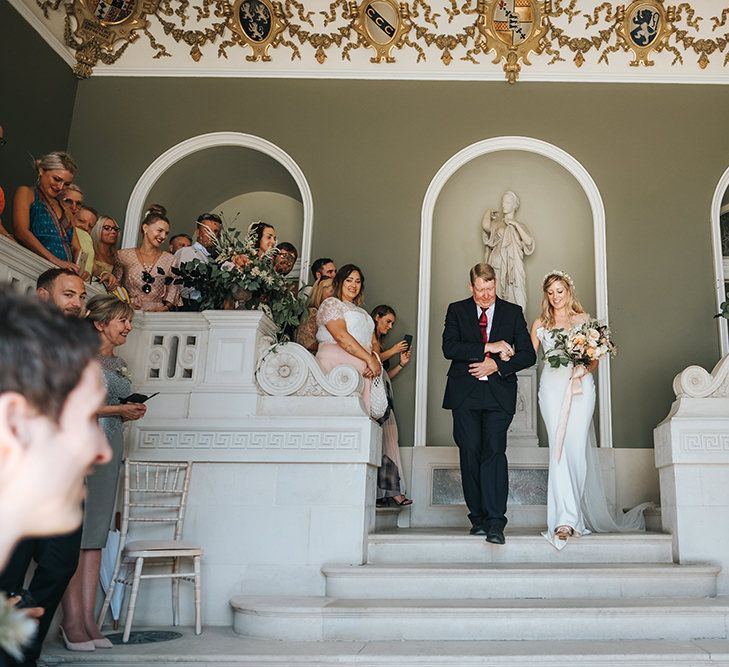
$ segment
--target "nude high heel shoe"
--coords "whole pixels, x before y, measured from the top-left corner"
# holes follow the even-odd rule
[[[69,641],[62,626],[59,626],[60,635],[62,640],[64,643],[67,650],[72,651],[87,652],[95,650],[95,645],[93,641],[73,642]]]

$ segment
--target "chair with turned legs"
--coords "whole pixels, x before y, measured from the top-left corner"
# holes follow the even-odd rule
[[[173,625],[179,625],[179,582],[184,581],[194,584],[195,624],[195,634],[201,634],[201,609],[200,564],[202,547],[182,540],[182,534],[192,468],[191,462],[161,462],[125,461],[124,468],[123,508],[120,541],[113,573],[98,620],[98,625],[101,630],[116,585],[131,587],[126,613],[123,636],[124,644],[129,640],[140,584],[145,579],[171,578],[172,608]],[[127,541],[130,525],[135,524],[160,524],[175,527],[172,540],[155,539]],[[144,572],[144,565],[151,563],[171,566],[168,572]],[[120,576],[121,564],[126,564],[132,576]],[[192,563],[192,572],[188,568],[190,559]],[[182,567],[187,559],[188,569]]]

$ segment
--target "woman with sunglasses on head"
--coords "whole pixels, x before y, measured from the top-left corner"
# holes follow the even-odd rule
[[[79,271],[74,261],[79,249],[72,222],[67,216],[58,198],[66,187],[72,183],[77,170],[76,164],[66,152],[56,151],[46,155],[34,162],[37,173],[37,181],[35,186],[21,186],[16,190],[13,201],[13,230],[16,238],[21,244],[58,267]]]
[[[85,210],[84,205],[84,193],[78,185],[70,183],[62,192],[58,199],[64,211],[66,217],[74,227],[73,247],[78,249],[74,257],[74,262],[78,264],[81,277],[86,283],[91,279],[93,264],[93,243],[87,229],[94,225],[85,224],[91,221],[86,213],[86,222],[80,223],[79,218]],[[93,221],[95,225],[96,218],[94,215]]]
[[[154,204],[149,207],[141,223],[142,240],[138,248],[126,248],[119,251],[117,257],[123,269],[122,284],[129,294],[134,309],[148,311],[168,311],[177,304],[179,288],[173,284],[174,275],[171,270],[174,259],[172,255],[162,250],[162,245],[169,234],[170,224],[164,207]]]

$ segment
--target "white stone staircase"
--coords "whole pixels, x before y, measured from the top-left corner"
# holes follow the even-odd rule
[[[715,596],[718,567],[705,564],[679,565],[672,562],[671,536],[659,533],[594,535],[572,540],[560,553],[535,531],[508,532],[505,546],[488,545],[482,537],[473,537],[454,530],[406,529],[379,532],[370,536],[368,564],[324,566],[326,597],[237,597],[232,600],[235,631],[249,638],[330,641],[504,641],[543,640],[580,641],[726,639],[729,616],[729,599]]]

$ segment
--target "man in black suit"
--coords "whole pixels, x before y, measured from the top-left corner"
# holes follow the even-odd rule
[[[442,408],[452,410],[454,439],[459,449],[463,489],[471,523],[471,535],[485,535],[488,542],[503,545],[508,488],[508,467],[506,455],[507,432],[516,410],[517,386],[516,372],[536,364],[536,357],[521,307],[496,297],[496,276],[491,265],[481,263],[471,268],[469,288],[473,297],[449,304],[442,339],[443,355],[451,361]]]

